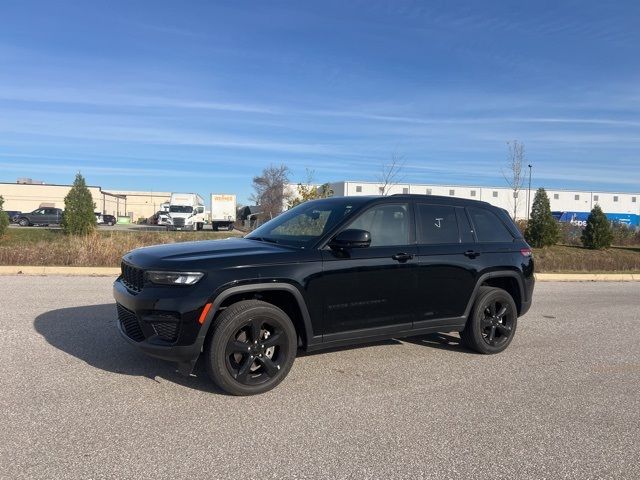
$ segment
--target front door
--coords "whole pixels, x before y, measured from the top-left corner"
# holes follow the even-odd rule
[[[416,273],[417,266],[411,206],[407,203],[374,205],[354,219],[345,229],[361,229],[371,232],[371,246],[363,248],[356,248],[338,252],[328,249],[323,250],[323,273],[321,282],[324,301],[323,319],[324,341],[338,340],[351,337],[363,337],[410,329],[414,320]]]

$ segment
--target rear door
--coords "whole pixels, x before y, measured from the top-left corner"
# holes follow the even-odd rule
[[[45,215],[46,223],[52,224],[56,224],[60,222],[59,215],[59,210],[55,208],[46,208],[45,211]]]
[[[418,295],[420,306],[414,328],[458,326],[464,323],[464,313],[473,293],[478,276],[478,270],[473,233],[464,209],[453,205],[425,203],[417,202],[416,207],[418,254]]]

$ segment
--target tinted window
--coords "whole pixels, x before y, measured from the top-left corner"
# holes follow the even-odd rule
[[[409,221],[408,208],[406,204],[386,204],[373,207],[365,212],[349,225],[345,228],[352,229],[362,229],[370,232],[371,236],[371,247],[382,246],[405,245],[409,244]]]
[[[474,225],[477,238],[479,242],[513,242],[513,237],[507,228],[497,216],[492,212],[483,208],[470,207],[468,209]]]
[[[473,231],[467,215],[464,208],[457,207],[456,210],[458,223],[460,234],[460,241],[463,243],[471,243],[475,242],[473,235]]]
[[[419,223],[418,242],[422,244],[436,244],[459,243],[459,234],[457,221],[454,207],[439,205],[433,205],[419,204],[417,209],[419,217]]]

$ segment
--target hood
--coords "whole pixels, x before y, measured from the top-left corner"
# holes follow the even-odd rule
[[[215,240],[173,243],[140,248],[127,253],[122,259],[128,263],[145,269],[154,268],[170,270],[205,269],[216,269],[287,261],[293,255],[299,254],[300,250],[290,247],[241,238],[230,238],[223,240]]]

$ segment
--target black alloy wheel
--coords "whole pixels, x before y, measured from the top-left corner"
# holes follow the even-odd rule
[[[505,290],[493,287],[483,286],[479,291],[464,330],[460,334],[462,343],[469,348],[479,353],[488,354],[499,353],[506,349],[514,337],[517,325],[517,307],[511,295]]]
[[[295,328],[286,313],[276,306],[266,302],[257,300],[243,300],[228,307],[216,318],[212,328],[213,333],[209,336],[205,351],[207,369],[211,378],[220,388],[234,395],[251,395],[265,392],[273,388],[282,381],[289,371],[295,359],[297,346],[297,336]]]
[[[239,382],[246,385],[256,385],[267,381],[271,378],[275,378],[282,366],[282,360],[287,358],[287,344],[285,335],[279,327],[269,324],[268,319],[258,318],[253,318],[239,329],[236,333],[229,338],[226,348],[226,366],[233,377]]]
[[[511,336],[514,318],[514,313],[511,309],[508,303],[502,303],[500,300],[490,301],[483,311],[483,317],[481,321],[482,334],[486,343],[491,346],[498,346],[508,340]]]

